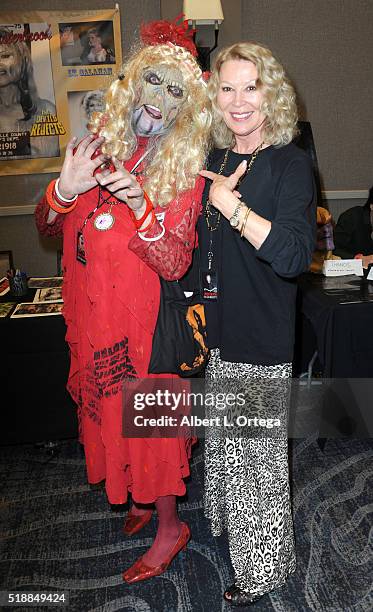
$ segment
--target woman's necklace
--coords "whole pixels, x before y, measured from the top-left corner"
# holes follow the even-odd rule
[[[106,231],[110,229],[114,225],[115,219],[114,215],[111,213],[113,205],[117,202],[110,202],[109,211],[101,213],[95,218],[94,222],[94,226],[96,230],[102,231]],[[102,193],[101,188],[99,188],[99,192],[98,203],[94,210],[87,216],[82,227],[81,232],[84,228],[89,219],[93,216],[96,211],[108,201],[112,194],[107,198],[104,199]]]
[[[221,218],[221,213],[213,205],[209,199],[206,201],[205,216],[207,227],[210,233],[209,249],[207,254],[208,258],[208,268],[206,278],[215,279],[214,287],[210,288],[205,285],[203,289],[203,296],[207,299],[216,299],[217,295],[217,275],[213,271],[213,259],[214,255],[213,248],[213,232],[217,231]],[[240,178],[235,188],[237,188],[247,176],[251,169],[263,145],[263,141],[253,152],[244,174]],[[225,169],[228,159],[229,153],[231,149],[227,148],[219,170],[217,174],[221,175]]]
[[[221,213],[215,208],[209,199],[208,199],[206,203],[205,214],[206,221],[208,229],[212,232],[217,230],[220,222],[221,217]],[[248,164],[245,172],[240,178],[237,183],[236,188],[239,187],[242,182],[246,177],[250,171],[263,145],[263,141],[253,152],[250,160]],[[222,174],[228,161],[229,153],[231,149],[227,148],[222,162],[219,170],[217,174],[220,175]]]

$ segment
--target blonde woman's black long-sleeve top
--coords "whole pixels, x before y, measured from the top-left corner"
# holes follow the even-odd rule
[[[218,298],[216,302],[206,301],[206,311],[209,348],[220,348],[220,357],[226,361],[267,365],[290,362],[293,354],[295,318],[296,277],[309,268],[316,240],[316,193],[311,162],[307,154],[293,144],[278,148],[271,146],[261,151],[239,188],[243,201],[258,214],[271,222],[271,230],[260,248],[256,249],[234,229],[222,215],[217,231],[209,233],[204,214],[199,218],[198,227],[202,269],[207,269],[211,235],[213,258],[218,276]],[[243,155],[230,151],[223,175],[231,174],[243,159],[250,159],[250,155]],[[216,149],[210,156],[209,169],[217,172],[221,165],[225,151]],[[210,182],[208,180],[203,197],[205,211]]]

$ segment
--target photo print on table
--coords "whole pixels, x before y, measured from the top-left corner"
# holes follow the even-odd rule
[[[11,302],[0,302],[0,318],[5,318],[11,311],[14,308],[15,304]]]
[[[63,303],[59,302],[42,302],[36,303],[32,303],[22,303],[18,304],[15,310],[11,316],[11,318],[32,317],[44,316],[59,315],[62,313]]]
[[[13,257],[12,251],[10,250],[3,250],[5,251],[0,251],[0,275],[1,281],[5,275],[6,276],[7,272],[13,268],[14,268]]]
[[[63,277],[44,277],[40,278],[35,277],[28,279],[28,288],[53,288],[62,287],[63,281]]]
[[[7,277],[4,277],[0,279],[0,296],[6,295],[9,291],[10,287],[9,285],[9,281]]]
[[[63,302],[62,295],[62,290],[59,286],[55,288],[51,288],[39,289],[36,291],[33,303],[50,302]]]

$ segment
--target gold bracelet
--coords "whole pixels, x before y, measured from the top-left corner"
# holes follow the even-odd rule
[[[247,208],[243,222],[240,232],[240,237],[243,238],[244,234],[244,232],[247,220],[250,213],[252,209],[251,207],[247,207]]]

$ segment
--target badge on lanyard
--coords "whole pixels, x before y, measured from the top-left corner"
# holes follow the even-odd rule
[[[79,230],[77,234],[76,253],[76,259],[84,265],[87,263],[85,250],[83,233]]]
[[[200,275],[201,291],[203,299],[211,301],[217,300],[218,294],[218,284],[217,271],[211,268],[205,270],[201,269]]]
[[[110,229],[114,225],[115,219],[113,215],[111,213],[111,206],[109,212],[99,214],[96,218],[94,222],[94,226],[96,230],[102,231],[106,231]]]

